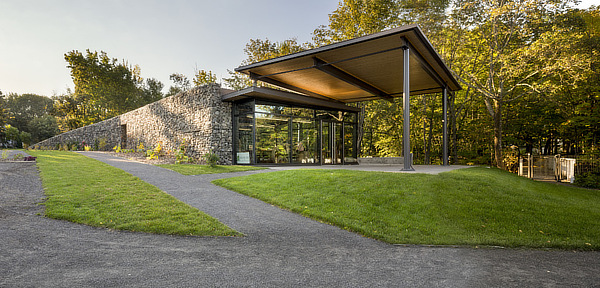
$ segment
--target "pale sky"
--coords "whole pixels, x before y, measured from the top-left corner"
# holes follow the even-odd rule
[[[258,38],[279,41],[294,37],[300,42],[308,42],[315,27],[328,24],[328,14],[336,9],[339,0],[210,0],[162,0],[0,0],[0,89],[5,95],[9,93],[31,93],[48,96],[65,93],[67,87],[74,87],[63,54],[73,50],[106,51],[110,57],[128,61],[132,65],[140,65],[142,78],[155,78],[164,83],[166,89],[173,83],[168,79],[171,73],[182,73],[192,78],[195,68],[214,71],[219,78],[228,77],[227,69],[233,70],[246,58],[243,49],[250,39]],[[596,0],[584,0],[579,8],[589,7]]]

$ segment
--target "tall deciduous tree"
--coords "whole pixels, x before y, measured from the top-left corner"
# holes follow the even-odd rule
[[[295,38],[291,38],[280,42],[273,42],[268,39],[263,40],[261,39],[250,39],[250,42],[246,44],[244,51],[248,58],[242,61],[241,65],[246,65],[266,60],[273,58],[290,54],[302,51],[308,49],[308,44],[299,44]],[[224,78],[223,80],[228,87],[238,90],[251,86],[252,82],[247,76],[239,73],[228,70],[231,78]]]
[[[463,48],[467,54],[472,53],[473,57],[469,60],[475,62],[478,68],[474,71],[459,71],[458,78],[467,86],[480,94],[493,121],[494,135],[494,162],[497,167],[504,168],[503,150],[503,114],[506,103],[514,100],[536,91],[536,86],[540,71],[525,68],[528,64],[523,56],[523,51],[528,47],[539,37],[540,25],[551,20],[553,16],[566,11],[568,1],[542,0],[490,0],[480,1],[460,0],[455,2],[456,8],[454,12],[469,28],[470,39],[476,41],[469,46]]]
[[[74,118],[78,121],[64,120],[71,123],[66,127],[73,125],[81,126],[95,123],[140,107],[155,99],[155,95],[145,100],[143,89],[143,80],[140,75],[140,67],[132,66],[124,61],[120,62],[116,59],[108,57],[107,52],[92,52],[88,49],[85,54],[78,51],[72,51],[65,54],[65,59],[68,63],[67,67],[71,69],[71,76],[75,86],[74,92],[70,97],[74,99],[64,99],[68,102],[75,100],[79,112],[66,118]],[[63,113],[73,113],[73,109],[66,109]],[[58,105],[60,109],[63,105]]]

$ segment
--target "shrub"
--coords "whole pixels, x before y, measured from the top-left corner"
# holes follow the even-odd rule
[[[185,141],[180,144],[178,149],[175,154],[176,158],[175,164],[187,163],[193,163],[193,158],[186,156],[186,148]]]
[[[136,147],[136,152],[144,152],[144,148],[145,148],[143,143],[141,141]]]
[[[210,152],[205,154],[203,157],[206,162],[210,167],[214,167],[217,166],[217,162],[221,159],[220,158],[217,154],[212,152],[212,149]]]
[[[146,151],[146,158],[149,159],[157,159],[161,156],[163,156],[162,142],[160,140],[157,145],[154,149]]]
[[[100,138],[99,141],[98,145],[98,149],[96,150],[104,151],[105,147],[108,145],[105,138]]]
[[[576,176],[575,177],[574,185],[586,188],[600,189],[600,175],[589,172],[585,173],[583,173]]]
[[[31,138],[32,138],[30,133],[23,131],[21,131],[19,137],[20,135],[20,140],[22,143],[24,149],[26,149],[26,146],[29,146],[31,143]]]

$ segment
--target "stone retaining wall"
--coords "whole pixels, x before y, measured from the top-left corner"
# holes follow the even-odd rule
[[[209,152],[216,153],[220,158],[219,164],[232,164],[232,132],[231,103],[221,101],[222,90],[218,84],[211,84],[200,87],[160,100],[124,114],[95,124],[73,130],[35,144],[34,146],[54,148],[58,145],[65,145],[84,141],[90,146],[96,141],[103,139],[107,144],[104,150],[109,150],[120,144],[122,148],[133,149],[141,143],[147,149],[154,147],[160,143],[164,150],[176,151],[181,143],[185,143],[187,147],[187,155],[197,159]]]

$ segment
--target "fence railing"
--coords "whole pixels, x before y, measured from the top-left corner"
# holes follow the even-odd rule
[[[577,163],[575,166],[575,175],[585,174],[586,173],[590,173],[600,175],[600,158],[584,157],[577,157]]]
[[[519,158],[519,167],[518,174],[531,179],[565,181],[572,183],[577,176],[586,173],[600,174],[600,159],[597,159],[589,157],[567,157],[559,155],[551,156],[540,155],[540,156],[527,154],[527,156]]]

